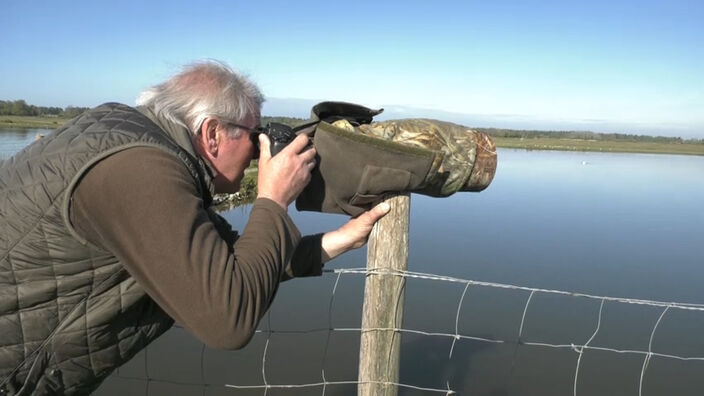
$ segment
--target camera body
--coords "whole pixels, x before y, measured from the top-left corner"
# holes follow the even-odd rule
[[[263,127],[262,128],[260,133],[265,134],[269,139],[271,143],[270,146],[270,150],[271,156],[273,156],[280,152],[283,148],[296,138],[297,134],[293,128],[281,123],[272,122]],[[258,134],[251,134],[252,140],[255,147],[255,159],[259,157],[260,147],[258,138]]]
[[[263,133],[268,136],[271,142],[270,149],[272,157],[280,151],[293,140],[295,139],[297,135],[294,129],[284,124],[271,122],[264,127]]]

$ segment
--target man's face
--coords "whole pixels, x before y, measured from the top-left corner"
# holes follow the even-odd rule
[[[220,137],[218,148],[218,156],[212,160],[214,166],[219,173],[214,180],[216,193],[233,193],[239,191],[241,181],[244,176],[244,172],[254,156],[255,147],[250,137],[250,132],[244,129],[240,129],[240,135],[235,138],[229,136],[226,123],[217,127]],[[259,124],[259,115],[250,115],[241,122],[242,125],[253,129]]]

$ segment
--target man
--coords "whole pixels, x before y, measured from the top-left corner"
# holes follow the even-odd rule
[[[245,170],[256,151],[251,136],[256,133],[263,98],[256,86],[221,63],[198,63],[140,95],[138,109],[112,103],[92,109],[0,164],[0,214],[3,224],[0,239],[0,394],[84,394],[93,391],[107,375],[178,321],[206,344],[218,348],[240,348],[248,342],[275,295],[279,283],[292,277],[320,275],[323,262],[364,244],[373,224],[389,210],[384,203],[349,221],[338,230],[301,238],[286,209],[308,183],[317,153],[302,134],[277,155],[270,156],[268,137],[260,135],[258,198],[253,205],[249,221],[240,237],[209,207],[214,193],[237,191]]]

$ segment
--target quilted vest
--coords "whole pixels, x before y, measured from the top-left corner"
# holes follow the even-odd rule
[[[173,154],[184,162],[198,185],[206,203],[210,197],[208,187],[211,181],[203,163],[193,152],[192,146],[185,148],[176,143],[188,140],[187,131],[164,131],[148,117],[133,108],[119,104],[109,103],[88,111],[46,137],[39,139],[11,158],[0,163],[0,394],[87,394],[94,390],[111,372],[168,329],[174,322],[146,294],[111,253],[86,241],[75,232],[68,220],[71,194],[83,174],[94,164],[113,153],[133,147],[154,146]]]

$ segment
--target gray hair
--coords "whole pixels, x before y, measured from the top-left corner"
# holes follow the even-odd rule
[[[141,93],[136,104],[148,107],[158,115],[187,128],[193,133],[198,134],[201,123],[208,117],[213,117],[219,120],[240,123],[249,115],[259,115],[264,98],[258,87],[244,76],[234,71],[224,63],[212,60],[208,60],[191,64],[185,67],[182,72],[162,83],[152,87]],[[235,129],[234,137],[239,133],[239,129]]]

